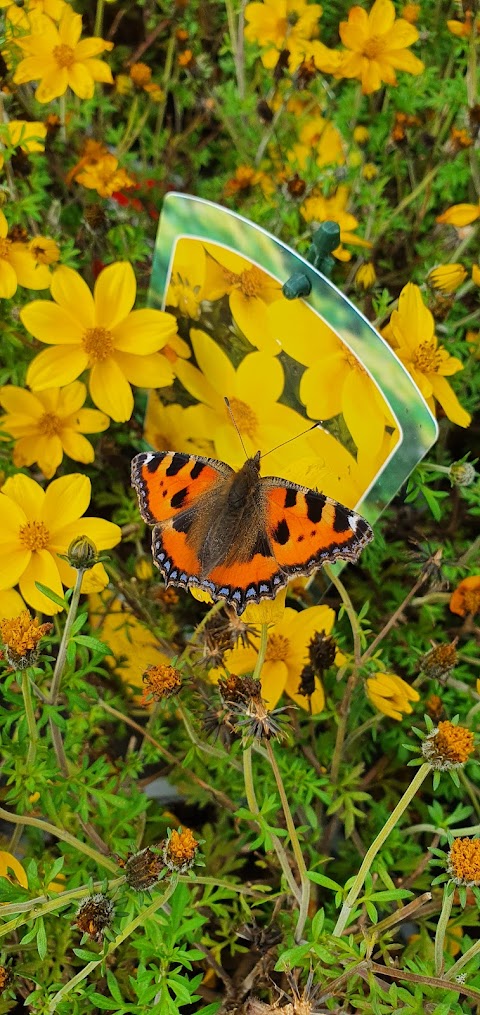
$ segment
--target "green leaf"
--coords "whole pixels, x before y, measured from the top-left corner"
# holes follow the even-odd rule
[[[96,652],[100,652],[103,656],[104,654],[111,655],[111,648],[105,643],[93,637],[85,635],[78,635],[73,639],[77,645],[85,646]]]
[[[48,598],[63,609],[68,611],[69,607],[68,602],[46,586],[39,582],[35,582],[36,588]]]
[[[37,922],[37,935],[36,939],[37,943],[37,948],[39,956],[42,961],[44,960],[47,954],[48,945],[47,944],[47,938],[43,918],[39,918]]]
[[[325,875],[312,871],[308,871],[307,874],[308,878],[315,883],[330,889],[336,892],[338,891],[343,892],[342,886],[337,883]]]

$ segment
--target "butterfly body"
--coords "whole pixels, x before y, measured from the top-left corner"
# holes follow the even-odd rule
[[[374,535],[367,522],[356,513],[318,492],[280,478],[260,476],[260,452],[246,461],[238,472],[219,460],[175,452],[140,453],[132,462],[132,483],[137,491],[142,518],[154,527],[152,542],[153,559],[169,585],[198,588],[208,592],[214,600],[225,599],[240,615],[249,603],[274,598],[294,575],[309,575],[322,564],[339,558],[354,561]]]

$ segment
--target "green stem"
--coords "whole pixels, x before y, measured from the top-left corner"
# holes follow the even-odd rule
[[[391,832],[431,770],[431,766],[426,763],[419,768],[410,785],[401,798],[394,810],[368,850],[358,873],[343,905],[333,932],[333,936],[340,936],[348,922],[350,916],[357,899],[362,889],[367,875],[374,859]]]
[[[268,625],[264,622],[261,626],[260,643],[256,662],[252,677],[255,680],[260,680],[262,668],[265,661],[268,642]]]
[[[238,28],[235,22],[235,16],[233,8],[232,0],[225,0],[229,35],[231,48],[234,62],[239,98],[243,99],[245,95],[245,80],[243,58],[243,32],[242,28],[243,16],[243,6],[240,14]]]
[[[143,925],[147,919],[154,915],[159,908],[164,905],[173,893],[177,885],[177,879],[173,877],[165,891],[135,918],[127,923],[123,930],[110,944],[105,953],[85,966],[57,992],[51,1000],[48,1009],[49,1013],[55,1012],[60,1002],[100,964],[107,960],[110,956],[138,927]]]
[[[61,641],[51,684],[49,699],[50,704],[55,705],[57,701],[58,697],[66,659],[66,654],[72,628],[77,612],[80,598],[83,576],[85,572],[83,568],[77,571],[75,585]]]
[[[34,818],[29,815],[16,815],[0,807],[0,818],[10,823],[17,825],[21,824],[30,827],[35,827],[41,829],[44,833],[52,835],[56,838],[66,842],[74,848],[93,859],[97,865],[105,868],[114,874],[118,874],[118,865],[108,858],[100,853],[65,830],[41,819]]]
[[[65,93],[59,97],[60,126],[60,140],[65,144],[67,140],[66,127],[66,93]]]
[[[271,742],[267,741],[266,746],[269,759],[275,778],[281,801],[287,827],[301,882],[301,900],[295,935],[295,940],[298,944],[301,940],[307,917],[310,898],[310,883],[305,863],[283,783]]]
[[[449,981],[455,978],[458,974],[461,968],[473,958],[477,956],[480,952],[480,939],[478,939],[454,964],[447,972],[444,976],[444,979]]]
[[[35,719],[31,690],[31,684],[29,668],[22,673],[22,692],[24,703],[28,732],[29,743],[26,761],[26,766],[28,773],[33,772],[34,762],[35,762],[38,740],[38,731]]]
[[[4,937],[26,923],[60,909],[83,897],[93,891],[105,890],[105,878],[100,881],[91,883],[62,893],[42,903],[43,896],[18,905],[2,906],[2,916],[21,910],[18,916],[1,927],[0,932],[0,938]],[[125,874],[108,882],[108,891],[110,892],[125,882]]]
[[[354,652],[354,666],[347,682],[341,705],[334,750],[332,758],[331,773],[331,780],[334,785],[338,780],[346,733],[351,702],[360,674],[359,670],[361,658],[361,642],[362,634],[357,615],[345,586],[330,565],[325,565],[324,571],[335,586],[340,595],[351,626],[352,632]]]
[[[450,918],[454,897],[453,885],[449,882],[444,890],[442,903],[442,907],[436,930],[435,941],[435,975],[440,977],[443,973],[444,967],[444,947],[446,930]]]
[[[252,757],[252,746],[250,745],[243,750],[243,761],[245,790],[248,807],[251,813],[257,816],[260,815],[260,809],[257,802],[253,778]],[[293,877],[285,850],[280,839],[270,830],[269,832],[273,846],[282,870],[283,874],[292,894],[300,904],[301,900],[301,894]]]
[[[432,168],[423,178],[416,187],[405,196],[393,210],[385,223],[376,234],[376,241],[385,234],[394,219],[398,215],[415,200],[432,181],[440,169],[441,161],[439,164]]]
[[[94,33],[93,33],[95,37],[102,37],[103,29],[104,0],[97,0],[96,7],[96,13],[94,29]]]

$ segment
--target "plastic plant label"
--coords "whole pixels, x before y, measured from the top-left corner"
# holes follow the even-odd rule
[[[166,197],[159,227],[149,297],[150,304],[167,310],[178,318],[178,336],[166,351],[175,372],[174,386],[150,394],[145,424],[146,438],[154,449],[182,451],[221,459],[236,469],[259,450],[267,460],[260,471],[317,489],[351,508],[357,508],[372,524],[435,441],[438,433],[436,421],[410,375],[384,340],[352,303],[320,272],[281,241],[238,214],[196,197],[172,193]],[[308,276],[312,288],[309,296],[288,301],[282,293],[282,284],[298,270]],[[228,397],[244,448],[225,406]]]

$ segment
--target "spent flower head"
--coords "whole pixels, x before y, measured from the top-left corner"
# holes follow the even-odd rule
[[[431,679],[441,680],[447,677],[457,664],[458,656],[456,649],[457,640],[456,638],[450,643],[434,646],[423,658],[421,664],[421,669],[425,675]]]
[[[447,868],[455,884],[467,887],[480,886],[480,838],[455,838],[448,853]]]
[[[15,670],[22,670],[34,665],[37,661],[39,650],[39,643],[43,637],[51,632],[54,626],[50,623],[39,624],[38,618],[32,618],[28,611],[24,610],[18,617],[11,619],[4,619],[0,621],[0,635],[3,643],[6,662]]]
[[[74,925],[78,927],[83,934],[86,934],[93,940],[100,943],[103,939],[106,929],[111,926],[115,910],[114,903],[106,896],[102,893],[98,893],[84,898],[79,904],[74,922]]]
[[[181,673],[177,668],[171,665],[161,664],[149,665],[143,675],[144,691],[142,699],[142,703],[154,699],[158,701],[179,693],[182,685]]]
[[[124,866],[127,884],[136,891],[146,891],[153,887],[160,879],[164,871],[164,863],[162,857],[159,853],[155,852],[148,846],[136,853],[129,855],[123,866]]]

